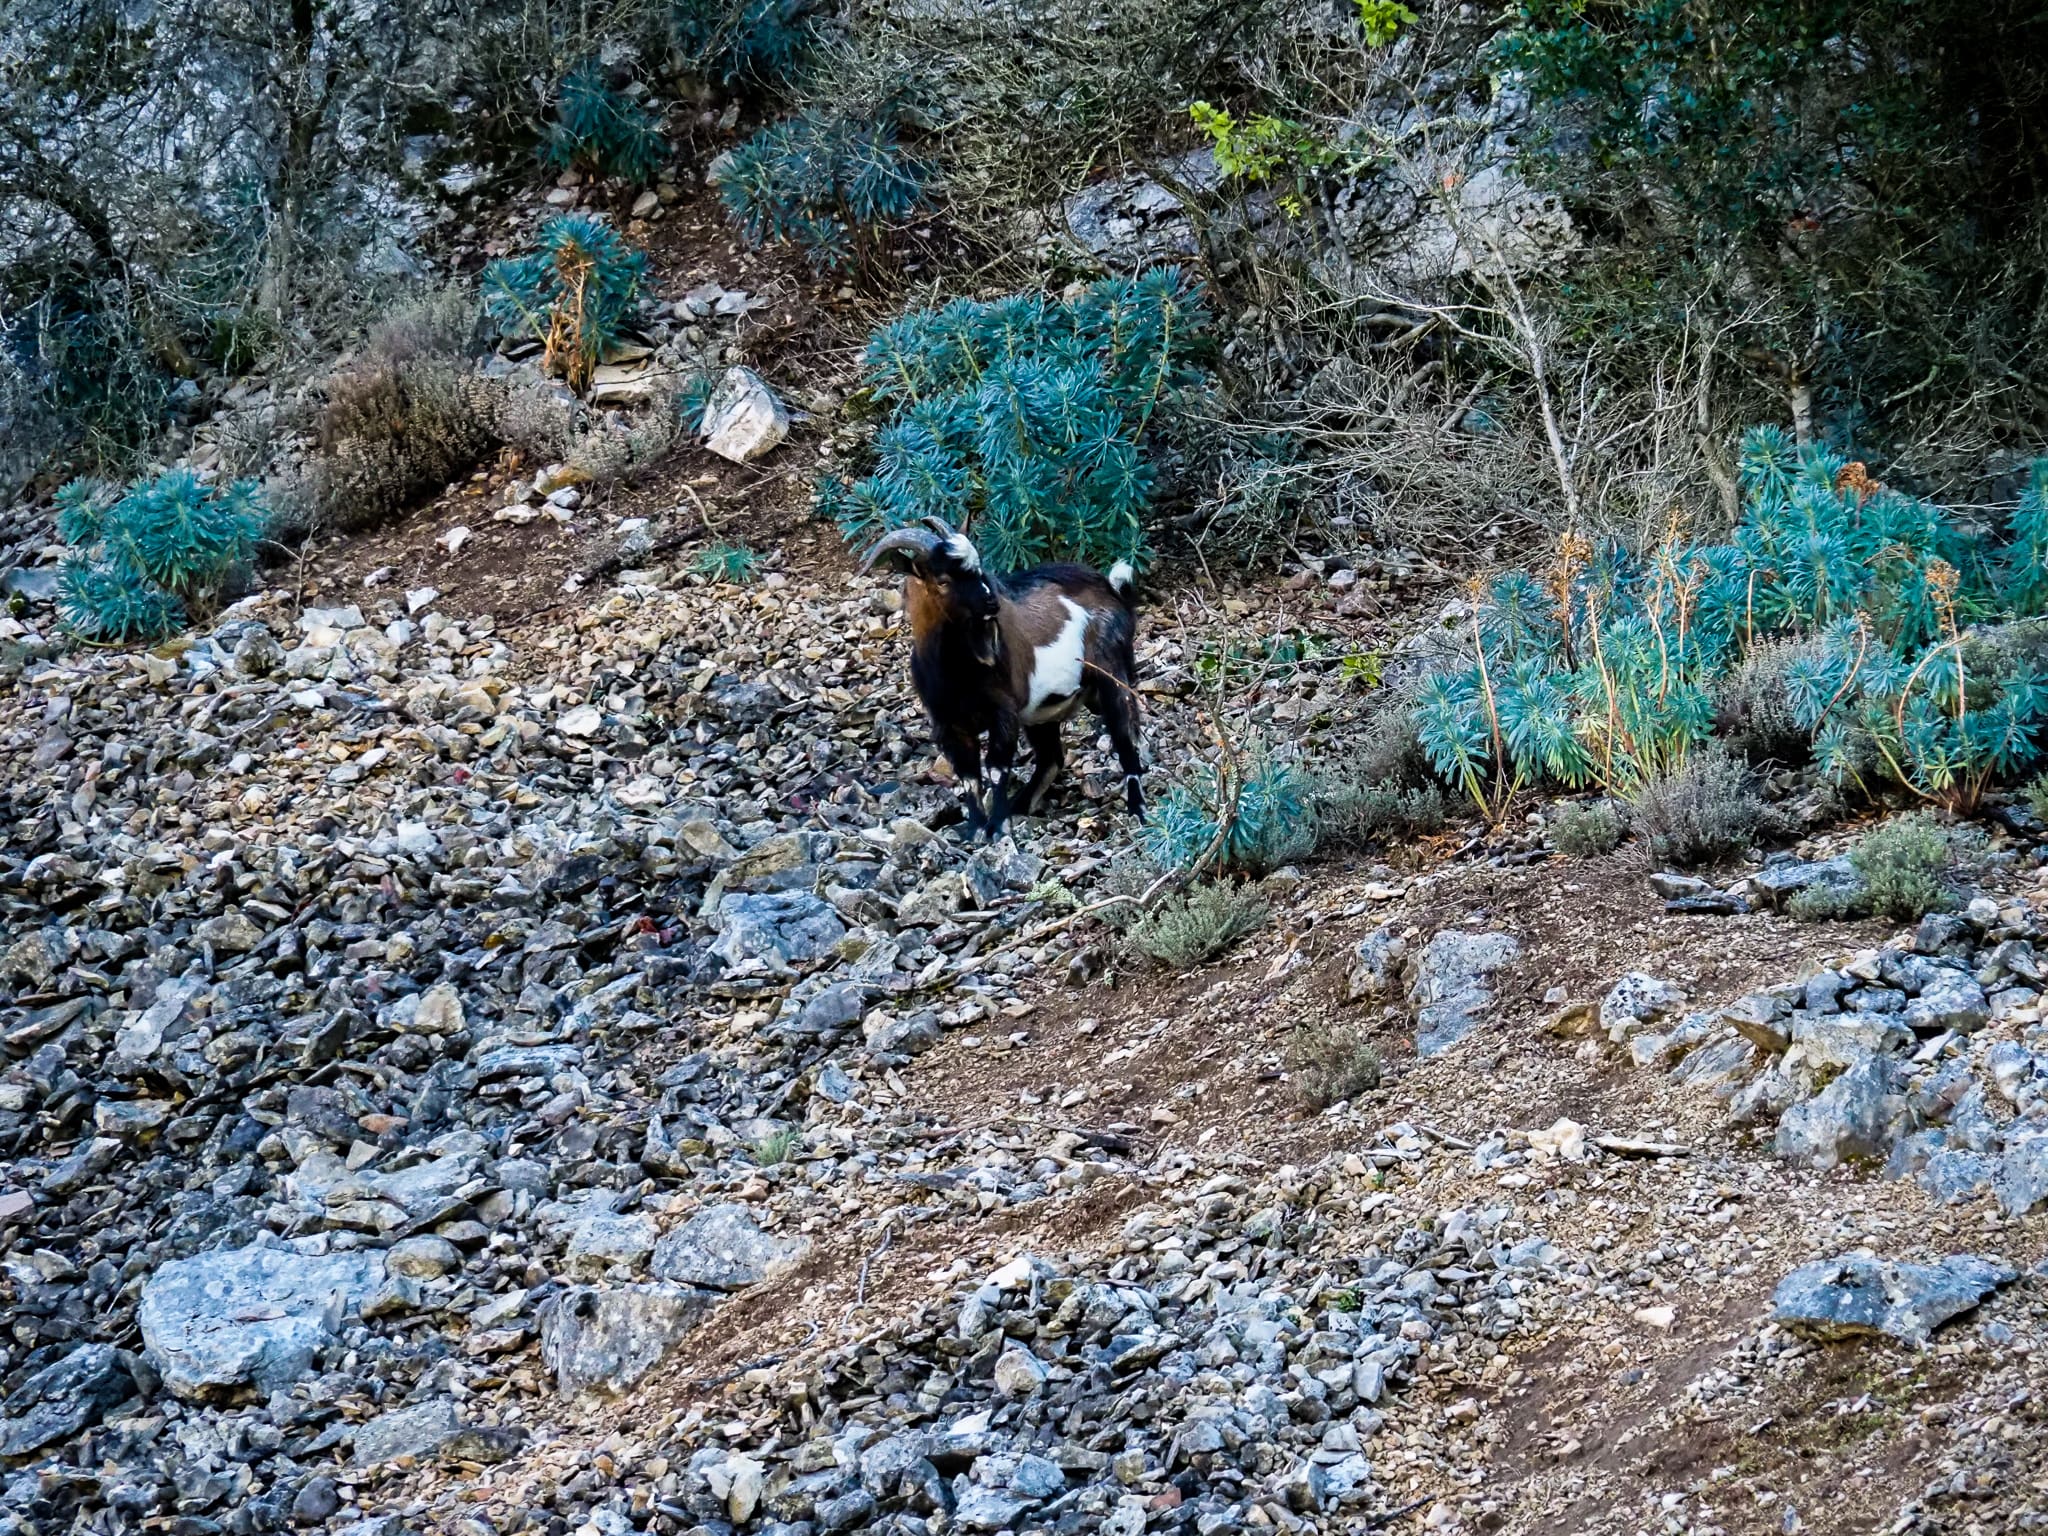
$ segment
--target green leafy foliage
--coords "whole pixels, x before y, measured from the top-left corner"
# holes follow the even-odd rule
[[[637,99],[612,85],[603,66],[595,58],[578,65],[561,81],[556,104],[557,119],[544,144],[544,159],[554,167],[592,170],[640,183],[649,180],[668,154],[668,147],[653,116]]]
[[[486,307],[506,335],[524,335],[543,342],[547,367],[581,390],[606,350],[618,342],[647,272],[646,256],[628,245],[606,222],[579,215],[551,219],[541,230],[539,249],[523,257],[498,259],[486,267],[483,278]]]
[[[1340,160],[1338,148],[1298,122],[1269,114],[1255,114],[1241,120],[1228,111],[1201,100],[1190,104],[1190,118],[1209,137],[1219,172],[1253,185],[1269,183],[1285,173],[1296,185],[1281,197],[1282,207],[1292,216],[1303,211],[1303,188],[1310,177]]]
[[[1368,47],[1379,48],[1388,46],[1397,38],[1404,27],[1415,24],[1419,19],[1418,14],[1398,0],[1357,0],[1360,19]]]
[[[245,482],[207,487],[189,470],[175,470],[121,490],[99,481],[76,480],[63,487],[58,496],[57,533],[71,549],[60,578],[59,611],[65,623],[81,636],[102,642],[155,641],[175,632],[184,622],[188,606],[216,600],[233,574],[251,559],[262,524],[255,486]]]
[[[1210,880],[1169,897],[1126,928],[1125,940],[1136,952],[1169,969],[1188,969],[1219,956],[1240,938],[1264,925],[1270,910],[1253,888],[1227,880]]]
[[[812,52],[814,37],[809,0],[674,0],[671,27],[677,49],[699,69],[725,84],[772,88],[788,83]]]
[[[755,552],[745,546],[718,542],[698,551],[690,562],[689,570],[716,582],[742,586],[752,581],[758,569],[760,559]]]
[[[815,267],[837,269],[870,252],[881,227],[910,218],[919,208],[928,173],[923,163],[904,148],[891,124],[813,107],[764,129],[732,151],[718,178],[719,193],[729,216],[753,246],[785,241],[800,247]]]
[[[1747,434],[1742,453],[1744,517],[1726,544],[1668,542],[1643,557],[1567,537],[1550,573],[1509,572],[1482,590],[1466,625],[1468,664],[1436,673],[1416,691],[1415,733],[1434,770],[1494,816],[1523,784],[1539,781],[1620,791],[1676,773],[1716,726],[1716,699],[1754,651],[1791,639],[1808,643],[1776,652],[1775,665],[1791,720],[1833,780],[1890,781],[1923,798],[1968,811],[1992,782],[2010,777],[2038,756],[2048,692],[2024,659],[1972,638],[1969,620],[2012,612],[2011,599],[2031,597],[2041,557],[2029,508],[2016,520],[2014,545],[2000,554],[1962,536],[1939,508],[1874,483],[1862,468],[1822,449],[1795,450],[1782,432],[1765,427]]]
[[[1199,286],[1168,266],[1135,278],[1101,280],[1069,300],[1029,293],[991,302],[964,300],[899,318],[873,335],[866,352],[866,386],[890,415],[873,440],[873,472],[851,482],[828,480],[819,487],[820,508],[854,541],[937,514],[966,528],[994,568],[1013,568],[1051,558],[1074,558],[1106,569],[1115,559],[1140,559],[1155,479],[1152,456],[1179,401],[1200,382],[1209,319]]]
[[[1848,855],[1858,878],[1854,884],[1818,884],[1796,893],[1786,908],[1792,916],[1809,921],[1873,914],[1896,922],[1912,922],[1931,911],[1950,911],[1961,903],[1954,883],[1976,866],[1983,839],[1973,828],[1945,828],[1928,814],[1917,813],[1891,819],[1859,840]]]

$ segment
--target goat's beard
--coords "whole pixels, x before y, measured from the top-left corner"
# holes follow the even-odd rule
[[[981,624],[975,634],[973,642],[973,654],[981,664],[992,667],[996,665],[1000,655],[1000,639],[997,621],[991,618]]]

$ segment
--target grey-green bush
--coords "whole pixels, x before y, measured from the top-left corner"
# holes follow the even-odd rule
[[[1224,879],[1199,883],[1185,892],[1170,897],[1125,929],[1126,941],[1135,952],[1169,969],[1185,970],[1215,958],[1245,935],[1261,927],[1270,915],[1268,906],[1253,889]]]
[[[1296,1026],[1284,1061],[1298,1098],[1309,1108],[1320,1111],[1335,1103],[1351,1100],[1379,1084],[1382,1066],[1379,1052],[1354,1025],[1338,1020],[1304,1021]]]
[[[1735,857],[1746,851],[1768,820],[1768,809],[1756,791],[1743,764],[1718,746],[1696,749],[1674,773],[1642,782],[1630,804],[1630,821],[1658,859],[1689,868]]]
[[[1567,856],[1577,858],[1595,857],[1612,851],[1621,842],[1626,830],[1624,819],[1612,801],[1601,799],[1593,801],[1568,803],[1555,808],[1550,818],[1551,839],[1556,849]]]

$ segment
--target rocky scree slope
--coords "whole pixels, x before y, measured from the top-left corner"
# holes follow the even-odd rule
[[[1824,1216],[1812,1174],[1701,1136],[1696,1156],[1567,1123],[1531,1132],[1512,1091],[1477,1099],[1455,1043],[1495,1015],[1512,944],[1428,943],[1422,955],[1486,957],[1482,973],[1410,978],[1410,1013],[1448,1038],[1417,1070],[1416,1096],[1500,1121],[1484,1138],[1332,1110],[1343,1151],[1276,1168],[1159,1117],[1087,1124],[1088,1102],[942,1114],[919,1088],[920,1054],[1025,1037],[1078,950],[1045,894],[1053,882],[1087,893],[1129,831],[1076,796],[1017,842],[967,851],[927,828],[946,791],[916,775],[925,751],[879,583],[828,592],[780,578],[748,590],[636,575],[562,627],[509,634],[394,602],[300,613],[258,597],[178,651],[26,657],[0,724],[7,790],[0,1145],[5,1147],[0,1519],[9,1531],[221,1530],[727,1532],[1348,1529],[1368,1519],[1531,1530],[1590,1509],[1588,1528],[1649,1496],[1638,1481],[1575,1462],[1595,1432],[1554,1402],[1543,1466],[1519,1465],[1531,1352],[1566,1344],[1565,1375],[1666,1355],[1646,1420],[1681,1435],[1766,1406],[1827,1334],[1863,1328],[1919,1339],[1973,1306],[1997,1308],[1998,1358],[1944,1403],[1974,1427],[2010,1397],[2042,1320],[2009,1257],[1971,1258],[1944,1228],[1918,1270],[1842,1255],[1894,1228],[1859,1212]],[[2019,1486],[2003,1436],[1973,1431],[1922,1505]],[[1155,741],[1173,739],[1183,637],[1154,638]],[[1723,1287],[1737,1304],[1702,1376],[1685,1326]],[[1741,1529],[1702,1477],[1684,1529]],[[1759,1201],[1797,1217],[1798,1240],[1741,1235]],[[1266,707],[1310,719],[1329,703],[1313,681]],[[1293,948],[1223,970],[1251,982],[1287,974]],[[1802,1274],[1770,1321],[1770,1288],[1795,1257],[1830,1267]],[[1872,1286],[1926,1302],[1872,1311]],[[1413,917],[1436,900],[1425,877],[1406,892]]]

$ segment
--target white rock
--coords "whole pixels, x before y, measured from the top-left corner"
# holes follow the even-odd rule
[[[560,717],[558,728],[563,735],[575,738],[586,738],[594,734],[602,723],[601,713],[592,705],[582,705],[570,710]]]
[[[456,554],[471,537],[471,530],[465,525],[456,525],[438,536],[435,541],[451,555]]]
[[[1547,1129],[1534,1130],[1527,1133],[1531,1150],[1543,1155],[1570,1162],[1584,1161],[1586,1154],[1586,1134],[1584,1126],[1567,1118],[1560,1118]]]
[[[1028,1397],[1039,1390],[1047,1380],[1047,1370],[1035,1355],[1021,1345],[1012,1343],[999,1357],[994,1367],[994,1382],[998,1391],[1009,1397],[1018,1398]]]
[[[408,615],[417,613],[437,600],[440,594],[437,589],[429,586],[409,590],[404,594]]]
[[[787,437],[790,423],[785,408],[756,373],[737,366],[727,371],[707,410],[703,430],[707,449],[735,463],[749,462],[766,454]]]

